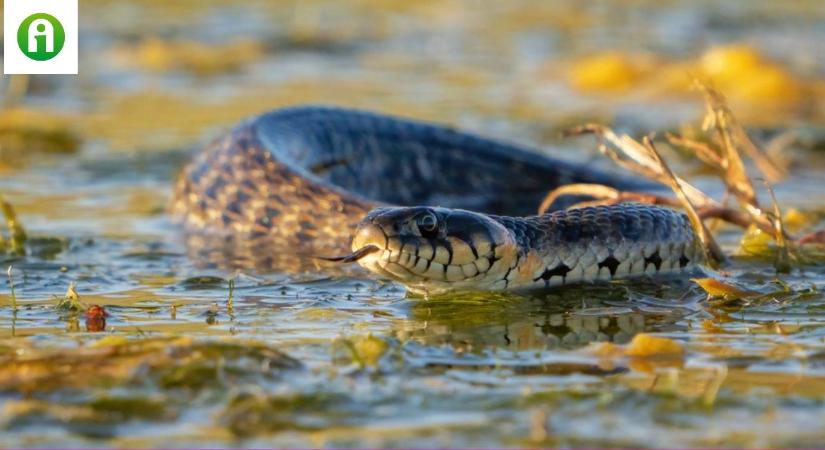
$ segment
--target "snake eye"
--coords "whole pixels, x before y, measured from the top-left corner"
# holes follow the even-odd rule
[[[438,229],[438,223],[437,219],[435,215],[431,213],[427,213],[417,218],[416,222],[419,229],[423,237],[431,238],[435,236]]]

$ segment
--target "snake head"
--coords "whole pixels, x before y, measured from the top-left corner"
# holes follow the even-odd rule
[[[412,292],[433,294],[457,290],[496,289],[509,271],[516,263],[517,248],[515,240],[510,231],[491,217],[463,210],[429,207],[393,207],[375,209],[369,213],[358,226],[352,242],[352,251],[358,252],[371,247],[376,249],[358,259],[358,263],[372,272],[405,284]]]

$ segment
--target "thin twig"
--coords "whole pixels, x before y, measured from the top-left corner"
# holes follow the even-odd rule
[[[723,161],[716,150],[711,147],[706,143],[700,142],[670,133],[665,133],[665,137],[670,144],[690,150],[701,160],[711,168],[718,169],[724,165]]]
[[[721,263],[726,259],[724,254],[709,231],[708,231],[689,198],[684,191],[677,178],[662,157],[655,147],[651,138],[647,136],[643,140],[644,144],[668,178],[668,184],[682,203],[684,209],[694,228],[706,254],[706,260],[711,263]]]
[[[790,256],[787,242],[785,236],[784,228],[780,209],[773,189],[767,180],[763,181],[768,190],[771,197],[773,208],[773,213],[772,222],[774,230],[774,238],[777,245],[777,258],[775,265],[776,269],[781,273],[788,273],[790,270]]]
[[[640,143],[627,135],[617,135],[609,128],[595,124],[588,124],[565,131],[566,136],[588,134],[593,134],[601,139],[610,143],[623,153],[625,158],[602,142],[599,146],[599,150],[623,168],[664,184],[669,185],[669,177],[665,174],[647,149]],[[717,202],[703,192],[680,177],[674,177],[679,185],[694,205],[698,207],[711,206],[718,206]]]
[[[15,311],[17,310],[16,295],[14,287],[14,283],[12,271],[13,271],[13,266],[10,265],[7,270],[7,274],[8,276],[11,294],[10,298],[11,302],[12,310]]]
[[[228,283],[229,287],[229,291],[227,305],[227,310],[229,314],[232,314],[234,307],[234,303],[233,298],[234,300],[235,281],[234,278],[230,279],[229,279]]]
[[[606,185],[581,183],[561,186],[548,193],[539,208],[538,214],[545,214],[553,204],[561,197],[568,195],[581,195],[591,197],[597,200],[590,202],[583,202],[575,204],[571,208],[600,205],[607,205],[625,202],[636,202],[659,205],[675,206],[677,207],[681,205],[677,200],[649,193],[621,191]]]

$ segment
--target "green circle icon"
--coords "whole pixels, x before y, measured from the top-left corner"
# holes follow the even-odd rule
[[[18,29],[17,37],[18,45],[24,55],[33,60],[40,61],[45,61],[54,58],[63,48],[65,41],[65,32],[61,23],[54,16],[44,13],[37,13],[29,16],[22,22]]]

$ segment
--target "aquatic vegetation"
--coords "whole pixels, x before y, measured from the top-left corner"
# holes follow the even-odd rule
[[[348,354],[348,358],[363,368],[376,366],[387,351],[389,347],[385,340],[373,335],[368,335],[342,339],[339,345],[345,348]]]
[[[59,310],[77,312],[86,310],[87,306],[80,301],[80,297],[77,292],[75,283],[71,283],[63,296],[57,299],[57,303],[56,308]]]
[[[9,235],[6,239],[0,231],[0,255],[7,252],[12,255],[21,255],[25,253],[25,248],[28,237],[22,224],[18,218],[14,209],[10,203],[6,201],[4,197],[0,194],[0,209],[5,219],[5,224]]]
[[[0,109],[0,169],[5,166],[14,166],[17,162],[34,153],[73,153],[78,150],[81,142],[80,136],[67,115],[59,112],[50,110],[19,107]]]

